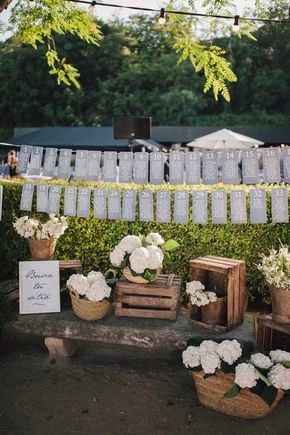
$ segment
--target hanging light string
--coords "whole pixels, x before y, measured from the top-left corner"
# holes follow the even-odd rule
[[[210,14],[178,10],[167,10],[163,8],[161,10],[159,9],[144,7],[125,5],[106,3],[96,1],[76,0],[67,0],[68,2],[83,4],[94,7],[97,6],[131,10],[146,12],[152,12],[162,14],[163,16],[172,14],[177,15],[181,15],[193,17],[208,18],[213,18],[220,19],[231,20],[235,22],[237,15],[232,16],[230,15]],[[289,18],[282,19],[260,18],[256,17],[238,16],[239,20],[256,22],[265,23],[271,22],[272,23],[289,23]]]

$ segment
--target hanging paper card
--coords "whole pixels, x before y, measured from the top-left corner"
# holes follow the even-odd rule
[[[212,192],[211,197],[211,202],[212,208],[211,206],[212,214],[212,223],[215,224],[226,224],[227,222],[227,195],[225,191],[221,190],[217,191]]]
[[[188,192],[181,191],[179,192],[175,192],[174,195],[174,222],[177,223],[182,224],[186,224],[188,221],[189,196]]]
[[[112,151],[114,152],[104,152],[103,157],[104,161],[103,162],[103,180],[106,182],[116,182],[117,176],[117,152]]]
[[[282,161],[283,173],[283,181],[286,183],[290,183],[290,148],[288,147],[286,148],[284,148],[283,153]]]
[[[3,204],[3,186],[0,186],[0,221],[2,220],[2,216]]]
[[[260,189],[252,189],[250,192],[250,222],[254,224],[258,224],[267,223],[266,201],[266,193],[264,190]]]
[[[101,154],[103,154],[99,151],[88,151],[88,168],[87,179],[92,180],[99,180],[101,177],[101,171],[100,167],[101,159]]]
[[[57,149],[55,148],[46,148],[45,150],[45,154],[43,170],[43,175],[45,176],[54,177],[56,174],[56,167],[57,153]]]
[[[41,169],[42,159],[43,151],[43,147],[33,146],[32,149],[29,166],[28,167],[28,174],[31,175],[40,175]]]
[[[60,152],[59,156],[58,169],[58,177],[61,178],[65,179],[70,177],[72,173],[71,162],[72,154],[72,150],[70,149],[61,149]]]
[[[196,192],[192,192],[192,217],[193,223],[197,224],[206,225],[208,221],[208,192],[206,191],[194,191]]]
[[[18,156],[17,171],[20,174],[24,174],[27,172],[29,161],[31,154],[32,150],[32,146],[22,145],[20,148],[20,152]]]
[[[133,170],[133,153],[131,152],[120,152],[119,155],[119,182],[123,183],[127,183],[132,182]]]
[[[140,184],[144,184],[148,183],[148,162],[149,158],[148,157],[148,153],[144,152],[136,152],[135,154],[134,152],[133,169],[133,179],[135,183]]]
[[[48,213],[59,215],[60,205],[60,200],[62,189],[60,186],[50,186],[49,190],[48,201]]]
[[[107,200],[106,202],[107,193],[105,189],[95,189],[94,192],[94,217],[100,219],[106,219],[107,217]]]
[[[126,221],[135,221],[136,215],[136,191],[133,190],[123,191],[122,217],[122,219]]]
[[[183,184],[184,182],[184,169],[185,171],[184,164],[184,152],[176,151],[172,151],[171,153],[170,151],[169,162],[169,182],[172,184]]]
[[[121,219],[121,196],[120,191],[116,190],[109,190],[108,195],[108,219],[112,220],[116,220]]]
[[[240,182],[238,159],[236,153],[233,151],[228,151],[224,153],[222,165],[222,178],[224,183],[227,184],[239,184]]]
[[[143,192],[139,192],[139,213],[140,221],[144,221],[146,222],[153,221],[153,193],[150,191],[141,191]]]
[[[278,188],[272,190],[271,194],[272,216],[272,222],[275,223],[287,223],[289,222],[288,199],[288,189],[284,188]]]
[[[193,152],[187,152],[185,155],[185,161],[186,179],[186,183],[189,184],[200,184],[201,182],[201,156],[199,151],[195,151]]]
[[[248,150],[250,151],[245,151],[243,152],[242,161],[242,175],[243,183],[246,184],[255,184],[260,182],[259,171],[259,159],[257,151],[253,150]]]
[[[279,150],[275,149],[264,149],[263,152],[263,162],[264,178],[264,182],[269,183],[278,183],[281,181],[280,166],[280,154]]]
[[[244,191],[232,191],[231,194],[231,222],[234,224],[242,224],[247,223],[247,216],[246,199],[246,195]]]
[[[160,184],[164,182],[164,167],[165,157],[164,153],[160,152],[152,152],[150,155],[150,182],[153,184]]]
[[[32,184],[24,184],[22,188],[22,192],[20,206],[20,210],[27,211],[31,211],[32,207],[33,196],[34,190],[34,185]]]
[[[88,151],[84,150],[77,150],[76,154],[75,169],[75,178],[78,179],[84,179],[84,180],[88,178]]]
[[[203,183],[206,184],[216,184],[218,181],[218,168],[216,154],[213,152],[206,152],[203,154],[202,165],[202,175]]]
[[[67,187],[65,188],[64,197],[64,216],[76,216],[76,210],[77,192],[77,188],[73,187]]]
[[[157,222],[163,223],[167,223],[171,222],[171,211],[170,196],[170,192],[168,191],[158,191],[156,197],[157,195],[156,202],[156,218]]]
[[[77,210],[77,216],[79,217],[88,218],[90,213],[90,202],[91,190],[87,188],[79,188],[78,191]]]
[[[40,184],[41,185],[37,185],[37,212],[47,212],[48,206],[48,196],[49,186]]]

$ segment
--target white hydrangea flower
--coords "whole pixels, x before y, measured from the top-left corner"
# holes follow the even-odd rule
[[[124,259],[125,255],[125,251],[123,250],[118,246],[110,253],[110,258],[111,264],[115,267],[120,267]]]
[[[147,248],[141,247],[136,249],[132,252],[132,253],[129,258],[130,266],[133,271],[138,274],[140,274],[144,273],[144,272],[147,267],[147,263],[149,259],[149,252]]]
[[[164,244],[164,240],[160,234],[158,233],[150,232],[145,239],[146,243],[150,245],[160,246],[160,245]]]
[[[149,259],[148,259],[146,264],[146,268],[153,270],[156,270],[162,267],[162,266],[164,255],[161,249],[156,246],[152,246],[149,246],[146,248],[149,253]]]
[[[195,305],[199,307],[203,306],[208,305],[209,301],[207,295],[202,291],[196,291],[196,292],[190,295],[190,300],[192,305]]]
[[[260,369],[269,369],[273,364],[270,358],[267,356],[261,353],[251,354],[250,362],[256,367]]]
[[[205,374],[214,374],[216,370],[220,368],[221,366],[221,362],[219,356],[214,352],[209,352],[205,353],[201,353],[201,365],[203,370]]]
[[[183,364],[188,368],[194,368],[199,366],[200,364],[200,351],[199,346],[189,346],[184,352],[183,350],[182,356]]]
[[[87,274],[87,279],[89,283],[89,285],[91,285],[96,281],[103,281],[104,283],[106,282],[105,279],[104,275],[100,272],[94,271],[90,271],[88,275]]]
[[[257,380],[259,377],[258,373],[256,369],[252,364],[246,363],[241,363],[236,366],[235,371],[235,384],[236,384],[241,388],[252,388],[256,386],[257,382]]]
[[[216,293],[214,292],[208,291],[206,292],[205,293],[208,298],[209,302],[209,303],[214,302],[216,302],[218,298],[217,297]]]
[[[22,237],[27,239],[31,239],[35,238],[35,235],[37,230],[40,226],[40,222],[38,220],[27,217],[29,216],[24,216],[19,218],[15,221],[13,225],[17,233]]]
[[[223,361],[230,365],[231,365],[241,357],[242,353],[242,349],[240,344],[237,340],[233,339],[235,340],[225,340],[218,344],[217,351],[218,354]]]
[[[262,255],[262,260],[260,265],[258,265],[258,269],[263,273],[268,284],[280,288],[288,289],[290,285],[290,265],[289,256],[290,258],[289,250],[287,246],[282,246],[278,251],[273,249],[271,250],[269,255]]]
[[[205,290],[205,286],[199,281],[191,281],[186,283],[186,293],[188,294],[192,294],[196,292],[196,291],[200,291]]]
[[[128,235],[121,240],[118,246],[119,248],[129,254],[130,254],[137,248],[141,247],[142,245],[142,243],[140,237],[133,235]]]
[[[65,231],[68,227],[67,219],[64,217],[57,218],[54,214],[49,214],[49,219],[46,223],[42,224],[42,229],[49,237],[50,238],[58,239],[61,235],[63,235]]]
[[[76,291],[79,295],[84,296],[86,295],[89,289],[89,283],[87,279],[84,275],[80,274],[74,274],[70,276],[70,277],[67,281],[67,287],[72,290]]]
[[[93,282],[92,284],[87,291],[86,296],[88,300],[96,302],[101,301],[105,298],[110,296],[111,290],[111,289],[107,284],[97,280],[98,281]]]
[[[200,345],[200,354],[209,352],[212,353],[216,353],[217,351],[218,344],[212,340],[204,340]]]
[[[274,387],[278,389],[289,390],[290,388],[290,369],[285,367],[281,364],[277,364],[271,369],[268,375],[268,378]]]
[[[290,353],[282,350],[272,350],[274,351],[270,351],[270,356],[271,360],[275,363],[279,363],[287,361],[290,361]]]

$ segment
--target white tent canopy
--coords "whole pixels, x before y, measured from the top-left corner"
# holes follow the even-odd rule
[[[240,134],[228,129],[223,129],[201,137],[187,144],[188,147],[199,148],[211,150],[232,149],[246,149],[263,145],[263,142],[247,136]]]

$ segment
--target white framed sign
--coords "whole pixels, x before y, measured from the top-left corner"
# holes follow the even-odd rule
[[[60,293],[59,270],[59,261],[25,261],[23,262],[19,262],[19,303],[20,314],[30,314],[47,313],[60,312]]]

